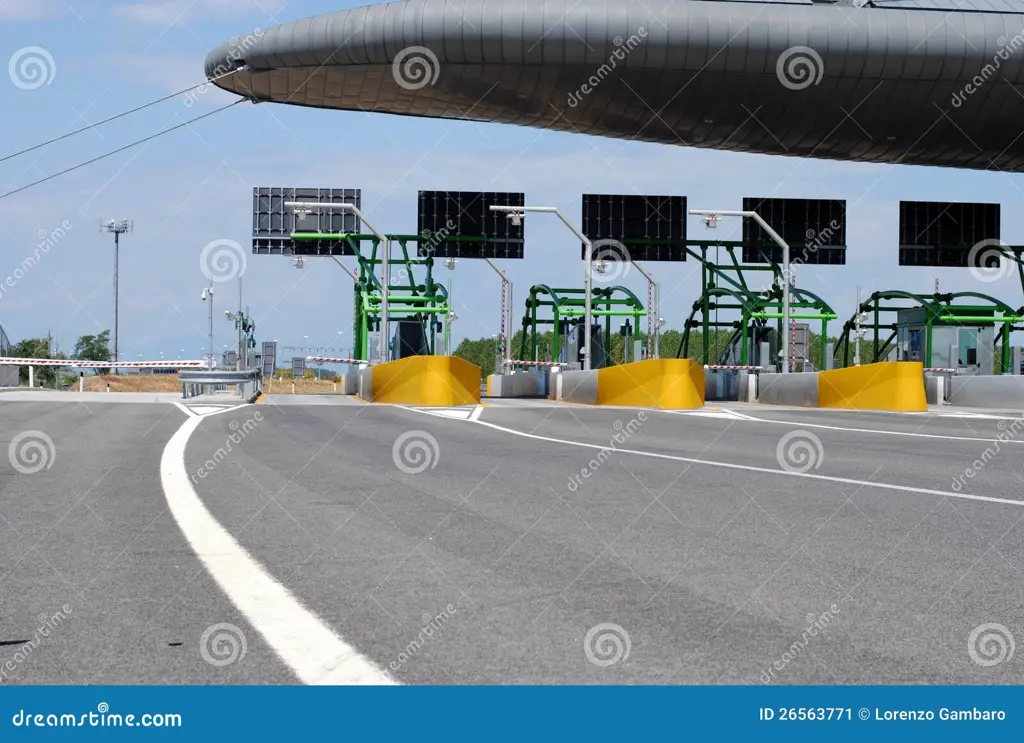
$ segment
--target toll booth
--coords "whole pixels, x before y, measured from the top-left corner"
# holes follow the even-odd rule
[[[992,313],[978,314],[978,325],[971,325],[968,318],[956,323],[944,323],[940,318],[934,319],[930,331],[930,364],[927,359],[928,332],[925,308],[904,309],[897,313],[897,342],[895,351],[896,361],[919,361],[929,367],[955,369],[961,374],[973,374],[990,375],[994,373],[995,357],[995,330]],[[962,316],[967,310],[960,310]]]

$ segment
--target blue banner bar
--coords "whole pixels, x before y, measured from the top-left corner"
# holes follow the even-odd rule
[[[1024,732],[1023,692],[1020,687],[718,687],[185,687],[0,687],[0,735],[5,740],[26,740],[32,737],[126,736],[208,740],[301,740],[303,736],[328,736],[332,740],[391,740],[464,739],[490,741],[638,741],[654,739],[683,740],[712,735],[711,740],[789,741],[826,735],[828,740],[906,740],[926,735],[928,740],[1013,740]]]

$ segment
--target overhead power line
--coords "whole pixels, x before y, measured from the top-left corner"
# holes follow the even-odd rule
[[[158,132],[146,137],[53,174],[13,190],[0,194],[0,199],[6,198],[53,179],[104,159],[149,141],[230,108],[248,99],[239,99],[227,105]]]
[[[0,158],[0,163],[33,151],[78,134],[92,129],[171,99],[215,81],[235,74],[239,70],[233,70],[187,88],[93,123],[75,130]]]

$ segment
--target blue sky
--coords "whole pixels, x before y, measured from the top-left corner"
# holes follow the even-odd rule
[[[206,281],[200,266],[201,249],[213,240],[232,240],[249,247],[253,185],[362,188],[364,211],[387,232],[414,232],[419,189],[525,191],[529,204],[554,205],[578,221],[581,192],[686,195],[691,208],[739,209],[743,196],[828,197],[848,200],[848,260],[843,267],[800,267],[797,283],[822,295],[844,319],[854,309],[857,287],[932,292],[937,277],[943,290],[976,290],[994,294],[1015,307],[1024,302],[1014,277],[980,285],[963,269],[916,269],[897,266],[898,200],[992,201],[1003,204],[1003,240],[1023,244],[1022,176],[918,167],[871,165],[716,152],[462,121],[451,122],[245,103],[201,122],[14,196],[0,199],[0,285],[0,320],[12,340],[53,333],[66,351],[78,336],[112,327],[112,238],[99,232],[100,217],[131,216],[136,228],[121,244],[121,359],[200,357],[207,347],[207,306],[199,296]],[[99,2],[95,0],[0,0],[0,63],[28,47],[41,47],[53,59],[50,82],[28,90],[0,73],[0,157],[202,81],[204,57],[214,46],[250,31],[362,3],[270,0],[162,0],[151,2]],[[257,338],[287,345],[350,346],[352,282],[332,261],[311,259],[298,271],[287,258],[247,255],[243,296],[257,322]],[[0,194],[214,109],[233,98],[216,90],[174,100],[0,164]],[[529,285],[582,286],[578,245],[555,219],[535,215],[526,221],[526,260],[503,262],[516,287],[517,317]],[[461,260],[454,273],[455,339],[496,334],[500,318],[500,282],[488,266]],[[699,264],[646,264],[663,284],[661,313],[669,327],[680,327],[699,291]],[[237,286],[231,283],[217,286],[215,328],[218,348],[234,338],[222,309],[237,306]],[[39,232],[51,233],[66,221],[71,226],[31,269],[10,277],[37,248]],[[621,281],[645,298],[646,282],[633,270]],[[720,225],[716,236],[738,238],[739,222]],[[691,238],[706,234],[696,218],[688,225]]]

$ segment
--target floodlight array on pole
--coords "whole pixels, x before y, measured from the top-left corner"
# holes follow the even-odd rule
[[[719,216],[753,218],[782,250],[783,262],[783,328],[780,353],[781,373],[789,373],[790,345],[789,341],[790,323],[790,251],[789,246],[755,211],[732,211],[728,210],[718,211],[690,209],[688,214],[704,216],[705,225],[710,228],[716,227]]]
[[[133,221],[129,217],[120,219],[100,219],[100,231],[114,234],[114,262],[113,285],[114,307],[113,348],[114,374],[118,373],[116,364],[119,359],[118,348],[119,302],[118,288],[119,268],[119,236],[133,231]]]
[[[591,347],[592,301],[592,279],[593,243],[555,207],[527,206],[491,206],[489,210],[507,213],[514,224],[521,223],[526,212],[549,213],[556,215],[562,222],[585,246],[584,264],[585,270],[585,316],[584,349],[583,370],[590,370],[592,358]]]
[[[313,210],[322,208],[329,210],[336,209],[349,212],[355,215],[381,243],[382,251],[381,269],[382,273],[381,310],[379,342],[379,362],[387,362],[388,303],[390,243],[384,234],[377,230],[360,209],[353,204],[343,203],[297,202],[285,202],[284,206],[292,209],[294,214],[309,213]]]

